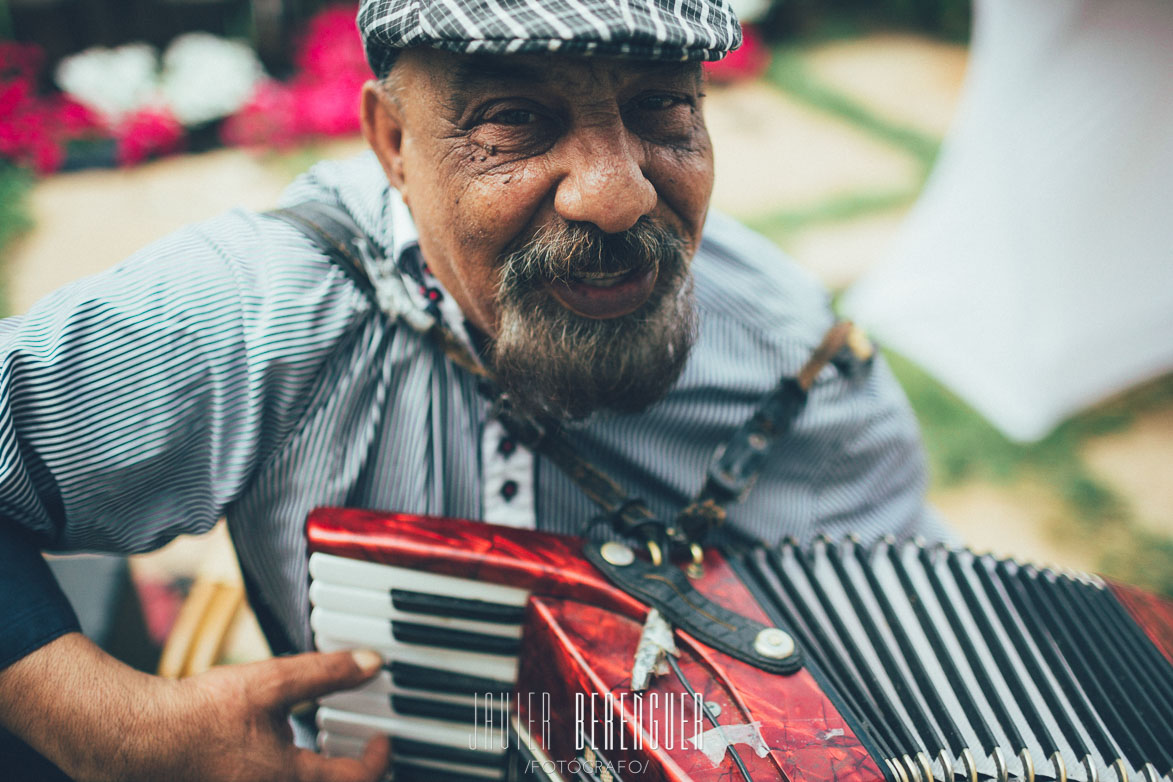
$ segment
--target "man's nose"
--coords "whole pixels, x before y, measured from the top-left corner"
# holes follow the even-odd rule
[[[620,132],[586,134],[574,140],[567,150],[564,174],[555,192],[555,209],[561,217],[569,222],[585,222],[593,224],[606,233],[616,233],[629,229],[643,216],[652,212],[657,202],[657,191],[643,171],[643,151],[639,142]]]

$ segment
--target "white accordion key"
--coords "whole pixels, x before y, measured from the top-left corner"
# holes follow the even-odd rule
[[[518,588],[362,561],[315,552],[309,559],[310,576],[316,581],[376,591],[405,590],[444,596],[458,597],[481,602],[521,607],[525,605],[529,595],[528,591]]]
[[[465,776],[488,779],[499,779],[503,775],[495,769],[464,763],[449,762],[427,758],[408,757],[401,759],[397,757],[394,765],[411,768],[413,770],[432,769],[439,771],[460,774]],[[319,736],[319,745],[322,753],[330,757],[339,757],[360,758],[368,739],[323,731]]]
[[[417,718],[407,719],[370,715],[322,707],[317,712],[317,723],[320,731],[366,739],[379,734],[390,736],[394,744],[395,738],[464,750],[470,749],[495,757],[503,755],[508,745],[508,737],[505,731],[470,725],[465,725],[444,721]]]
[[[344,651],[366,646],[375,649],[386,659],[450,672],[454,674],[465,674],[512,683],[516,681],[518,660],[516,656],[509,657],[460,651],[428,646],[374,641],[356,637],[359,633],[346,633],[341,636],[315,628],[315,644],[319,651]]]
[[[390,594],[370,590],[339,586],[315,581],[311,585],[310,593],[311,605],[335,615],[357,616],[364,619],[398,621],[425,625],[470,633],[515,638],[521,638],[521,624],[485,621],[398,610],[393,605]]]

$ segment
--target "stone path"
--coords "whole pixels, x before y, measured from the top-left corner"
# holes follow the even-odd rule
[[[292,174],[286,167],[234,150],[162,161],[129,171],[89,172],[59,176],[38,185],[32,197],[35,231],[18,243],[7,260],[11,309],[21,313],[42,295],[73,278],[100,271],[143,244],[179,226],[236,205],[261,209],[271,205]],[[779,213],[800,213],[840,199],[916,190],[924,173],[919,160],[866,130],[761,83],[726,88],[710,87],[707,108],[718,166],[714,205],[752,223]],[[965,69],[965,49],[912,36],[885,35],[822,45],[802,53],[804,65],[818,79],[886,121],[938,138],[944,134],[956,107]],[[932,499],[969,542],[982,549],[1085,569],[1097,568],[1096,549],[1064,537],[1065,506],[1044,482],[1001,485],[973,482],[932,491]],[[1141,416],[1125,431],[1087,441],[1081,454],[1092,471],[1123,497],[1140,521],[1162,534],[1173,536],[1173,482],[1165,478],[1173,458],[1173,409],[1165,408]],[[774,238],[833,289],[842,289],[879,258],[900,224],[906,204],[868,211],[850,220],[816,220]],[[325,151],[327,155],[344,155],[362,148],[361,140],[348,140]]]
[[[1085,444],[1081,455],[1095,473],[1128,502],[1136,520],[1147,529],[1169,538],[1173,538],[1173,431],[1173,405],[1139,415],[1127,430],[1091,439]]]
[[[965,73],[967,58],[964,47],[913,35],[899,34],[882,34],[834,42],[815,47],[804,59],[809,70],[822,82],[889,120],[939,138],[945,135],[953,118]]]
[[[744,219],[785,210],[793,210],[852,193],[915,189],[920,182],[920,169],[915,160],[850,124],[828,120],[826,115],[761,82],[732,87],[708,89],[706,112],[716,160],[716,176],[713,206]]]

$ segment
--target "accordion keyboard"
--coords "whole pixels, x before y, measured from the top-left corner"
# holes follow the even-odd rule
[[[528,593],[520,589],[315,553],[310,558],[311,625],[318,650],[326,651],[364,646],[380,651],[387,663],[383,672],[362,688],[321,698],[317,716],[320,749],[328,755],[357,757],[370,736],[380,733],[392,737],[395,780],[501,779],[505,775],[507,702],[515,689],[522,621]]]
[[[1126,614],[1104,582],[1098,577],[1052,571],[961,550],[882,541],[870,547],[825,539],[804,547],[789,543],[777,549],[756,549],[733,561],[773,621],[794,632],[829,689],[836,691],[897,779],[1068,779],[1080,782],[1141,780],[1148,782],[1173,779],[1173,667]]]
[[[703,567],[683,572],[700,595],[795,641],[802,666],[790,673],[773,673],[714,649],[715,638],[677,631],[678,663],[656,673],[638,699],[630,689],[632,665],[647,630],[645,605],[611,583],[584,553],[581,539],[453,519],[324,507],[306,522],[311,551],[311,625],[320,650],[372,647],[386,658],[385,670],[363,688],[322,698],[317,714],[320,745],[327,754],[355,756],[374,733],[392,736],[395,782],[475,782],[544,774],[543,779],[593,782],[775,780],[797,782],[1173,782],[1173,602],[1091,576],[1057,571],[936,545],[846,540],[704,551]]]

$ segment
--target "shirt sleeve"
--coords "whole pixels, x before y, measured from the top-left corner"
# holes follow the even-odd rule
[[[0,635],[0,670],[34,650],[67,633],[80,630],[79,623],[69,602],[55,580],[37,546],[25,530],[5,520],[0,520],[0,616],[5,617]]]
[[[832,448],[823,452],[815,482],[820,531],[836,536],[854,533],[867,541],[889,533],[899,538],[920,537],[930,541],[956,541],[956,537],[925,500],[928,477],[925,455],[916,416],[882,356],[878,354],[860,378],[833,377],[811,393],[812,423],[824,431]]]
[[[366,299],[294,229],[273,220],[237,212],[178,233],[145,250],[110,271],[68,286],[39,303],[25,316],[0,322],[0,592],[5,610],[0,615],[0,664],[6,664],[77,625],[75,617],[40,557],[38,549],[135,553],[157,548],[178,534],[206,532],[296,425],[321,366],[370,309]]]

